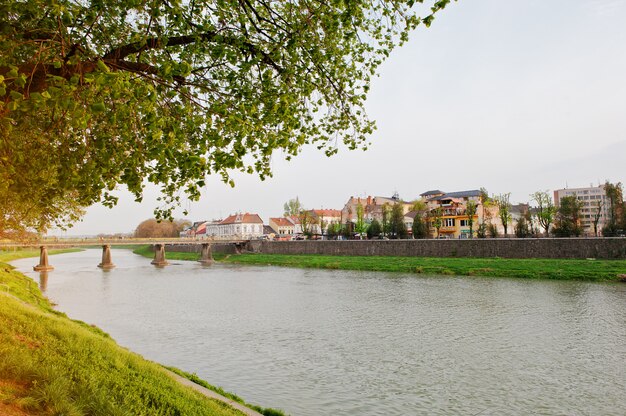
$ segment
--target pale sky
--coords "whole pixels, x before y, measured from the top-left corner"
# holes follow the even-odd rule
[[[274,177],[262,182],[253,176],[235,175],[236,187],[232,189],[215,178],[210,178],[199,202],[183,204],[190,212],[186,218],[193,221],[222,218],[236,212],[257,212],[267,224],[269,217],[281,216],[284,202],[298,196],[306,208],[341,208],[350,196],[391,196],[396,190],[403,199],[412,200],[427,190],[438,189],[449,192],[484,187],[492,194],[511,192],[511,202],[528,202],[530,192],[595,185],[606,180],[626,182],[626,0],[460,0],[439,14],[431,28],[417,30],[406,45],[394,51],[374,81],[367,105],[369,116],[377,121],[378,129],[371,137],[372,144],[366,152],[342,149],[338,155],[328,158],[314,148],[305,149],[298,157],[287,163],[279,152],[273,156]],[[151,217],[156,204],[157,189],[148,188],[142,205],[123,191],[117,208],[91,207],[82,221],[66,232],[53,231],[57,235],[84,235],[133,231],[141,221]]]

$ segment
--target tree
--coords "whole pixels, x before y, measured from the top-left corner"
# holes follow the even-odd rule
[[[602,214],[604,206],[604,201],[605,200],[601,199],[594,202],[596,203],[591,205],[595,208],[595,210],[592,215],[592,221],[594,229],[594,234],[597,238],[598,234],[598,227],[599,221],[602,216]]]
[[[312,216],[310,211],[302,209],[299,214],[297,219],[299,219],[302,232],[305,236],[310,237],[312,236],[312,226],[316,224],[316,219]]]
[[[342,226],[341,231],[341,233],[346,240],[352,239],[354,229],[354,225],[352,222],[348,221]]]
[[[415,216],[412,227],[412,234],[415,239],[423,239],[428,237],[428,232],[427,225],[424,220],[420,212],[418,211]]]
[[[431,210],[429,214],[429,218],[431,226],[436,230],[436,234],[435,238],[439,238],[439,233],[440,229],[443,225],[443,215],[444,213],[442,208],[441,207],[437,207],[437,208]]]
[[[406,225],[404,222],[404,213],[403,204],[399,203],[394,203],[391,208],[390,225],[391,238],[402,239],[407,237],[407,232]]]
[[[604,236],[615,236],[620,234],[621,230],[626,227],[624,219],[625,209],[624,211],[623,191],[623,187],[621,182],[613,184],[608,181],[605,182],[604,189],[608,203],[608,208],[609,214],[608,223],[604,226],[602,231]]]
[[[418,212],[422,211],[422,212],[426,210],[427,209],[427,205],[426,201],[420,199],[412,202],[412,205],[411,210],[414,211],[418,211]]]
[[[357,217],[354,229],[356,233],[358,233],[360,238],[361,238],[366,234],[368,226],[365,222],[364,219],[364,209],[363,205],[359,203],[356,208],[356,213]]]
[[[313,144],[328,155],[338,152],[338,142],[352,149],[364,146],[375,125],[365,116],[364,105],[372,77],[392,49],[406,41],[411,30],[421,24],[430,26],[436,12],[446,7],[451,0],[433,0],[427,15],[421,18],[413,7],[415,0],[391,1],[310,2],[245,0],[161,2],[32,0],[28,1],[3,1],[0,11],[0,177],[5,182],[0,199],[15,201],[10,222],[28,221],[25,212],[37,213],[27,225],[43,229],[55,221],[71,222],[80,211],[64,207],[60,210],[48,202],[73,201],[79,209],[100,201],[109,206],[116,204],[115,190],[122,184],[140,201],[147,182],[162,186],[161,207],[155,211],[159,218],[172,218],[172,209],[181,202],[181,196],[197,201],[208,174],[217,175],[233,186],[232,171],[255,173],[263,179],[271,175],[270,159],[276,149],[290,158],[298,154],[303,145]],[[21,195],[24,183],[40,192],[55,191],[40,200]]]
[[[286,217],[291,216],[296,216],[300,215],[301,211],[304,210],[304,206],[300,203],[299,198],[298,199],[297,195],[295,199],[291,199],[285,203],[283,207],[284,209],[284,214],[282,214]]]
[[[375,238],[379,236],[382,232],[382,227],[379,221],[375,219],[373,219],[369,226],[367,230],[367,235],[369,239]]]
[[[137,227],[135,231],[134,236],[138,238],[151,238],[174,237],[178,237],[180,233],[185,227],[190,225],[190,222],[185,220],[168,221],[170,220],[160,221],[153,218],[141,222]]]
[[[494,195],[493,199],[495,203],[498,208],[498,216],[500,219],[504,229],[504,237],[508,237],[508,225],[511,221],[511,205],[509,200],[510,198],[510,193],[506,193],[504,194]]]
[[[480,221],[479,228],[477,232],[479,238],[486,238],[488,229],[491,226],[492,212],[491,208],[495,206],[495,203],[489,195],[487,190],[483,186],[479,192],[480,192],[479,196],[480,204],[482,207],[482,217]]]
[[[535,214],[538,222],[545,232],[545,236],[548,237],[549,235],[549,229],[553,222],[556,209],[553,203],[552,199],[547,191],[538,191],[530,195],[531,198],[537,205],[535,209]]]
[[[582,233],[582,229],[580,221],[580,213],[583,206],[582,201],[578,200],[576,196],[572,195],[561,198],[555,221],[554,234],[558,237],[565,237],[580,236]]]
[[[515,225],[514,231],[517,238],[526,238],[530,236],[531,235],[531,231],[527,219],[523,214],[517,221]]]
[[[322,215],[317,219],[322,239],[324,238],[324,234],[326,230],[329,225],[328,221],[324,220],[323,213],[322,214]]]
[[[488,213],[485,208],[489,207],[491,204],[491,198],[490,198],[487,190],[483,187],[481,187],[479,193],[479,197],[480,203],[483,207],[482,214],[483,214],[482,223],[484,223],[486,219],[485,217]]]
[[[336,222],[332,222],[328,225],[327,234],[329,239],[335,239],[341,234],[342,226],[340,223]]]
[[[388,203],[386,203],[382,205],[381,209],[382,213],[381,218],[382,216],[382,230],[383,236],[386,236],[390,231],[390,223],[391,209]]]
[[[468,200],[466,206],[466,214],[468,217],[468,224],[470,233],[469,234],[469,238],[473,238],[473,232],[474,216],[476,215],[477,211],[478,205],[475,201],[471,200]]]
[[[479,224],[479,226],[477,230],[477,237],[480,238],[487,238],[487,224],[483,222],[484,223]]]

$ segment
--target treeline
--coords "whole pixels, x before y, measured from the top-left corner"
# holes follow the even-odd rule
[[[179,220],[169,221],[165,220],[161,221],[151,218],[140,223],[134,233],[134,237],[139,238],[159,238],[178,237],[183,229],[191,224],[188,220]]]

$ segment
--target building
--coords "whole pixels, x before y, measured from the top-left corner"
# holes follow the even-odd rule
[[[600,185],[596,187],[591,186],[584,188],[571,188],[559,189],[554,191],[554,202],[556,207],[560,207],[560,202],[563,197],[570,196],[575,196],[582,204],[580,216],[583,229],[583,235],[590,236],[595,235],[594,224],[595,219],[598,218],[597,229],[599,234],[604,226],[609,222],[609,202],[604,189],[604,185]]]
[[[310,216],[313,220],[313,225],[311,226],[311,230],[313,234],[323,235],[327,234],[328,228],[332,223],[341,223],[342,215],[341,210],[331,209],[319,209],[315,210],[309,210]]]
[[[206,234],[207,238],[220,239],[246,239],[257,238],[263,235],[263,222],[259,215],[247,213],[239,213],[228,216],[223,221],[207,223],[206,228]]]
[[[391,197],[382,197],[378,196],[374,197],[350,197],[341,212],[340,222],[344,224],[348,222],[356,223],[357,219],[357,211],[359,205],[363,207],[363,217],[365,222],[370,222],[375,219],[380,222],[382,222],[383,207],[386,206],[390,209],[392,205],[398,204],[402,204],[404,214],[408,213],[412,208],[412,203],[401,200],[397,194],[395,194]]]
[[[275,218],[269,218],[269,226],[276,232],[277,236],[281,237],[288,236],[292,236],[295,232],[295,226],[294,222],[292,222],[290,218],[286,217],[279,217]]]
[[[196,235],[200,227],[208,221],[204,220],[202,221],[197,221],[190,225],[180,232],[180,237],[183,238],[192,238],[196,237]],[[204,232],[200,233],[204,235]]]
[[[446,193],[439,190],[432,190],[424,193],[420,195],[427,206],[427,210],[431,213],[429,217],[429,225],[431,232],[431,236],[437,238],[470,238],[470,217],[467,212],[467,205],[469,201],[473,201],[476,205],[476,212],[472,215],[473,223],[472,225],[474,238],[480,223],[487,220],[495,222],[497,216],[494,216],[492,210],[488,210],[483,206],[481,198],[481,192],[478,190],[473,190],[453,192]],[[439,230],[436,229],[437,216],[433,215],[435,212],[440,213],[439,219],[441,220]]]

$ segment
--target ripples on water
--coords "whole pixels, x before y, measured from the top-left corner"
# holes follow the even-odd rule
[[[180,262],[158,270],[145,259],[125,250],[113,250],[113,261],[119,266],[109,273],[97,269],[99,249],[51,257],[55,269],[47,279],[47,295],[71,317],[93,323],[110,333],[119,343],[155,361],[184,369],[260,405],[281,408],[293,415],[518,415],[533,414],[566,415],[626,415],[626,285],[483,278],[435,277],[379,273],[292,269],[215,264],[207,269],[193,262]],[[33,258],[13,262],[37,281],[39,275],[32,272]]]

